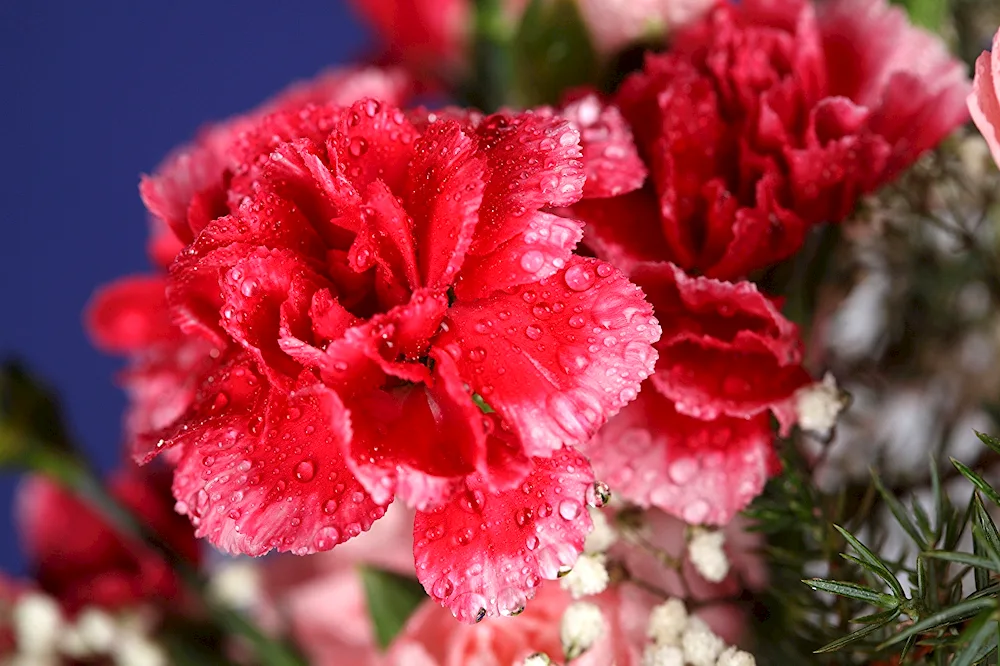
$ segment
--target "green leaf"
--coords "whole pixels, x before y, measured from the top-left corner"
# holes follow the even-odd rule
[[[974,521],[972,527],[973,540],[974,546],[978,545],[981,553],[993,560],[996,564],[1000,564],[1000,533],[984,505],[978,493],[974,493],[972,499]]]
[[[361,567],[360,572],[366,596],[368,611],[373,623],[378,644],[383,649],[387,647],[403,627],[410,616],[422,602],[428,598],[419,582],[412,578],[375,568]]]
[[[598,58],[585,23],[580,14],[575,0],[532,0],[524,12],[520,27],[512,43],[514,83],[518,93],[518,102],[523,106],[557,103],[568,89],[588,84],[596,84],[599,72]]]
[[[890,586],[897,597],[901,599],[906,597],[901,585],[896,578],[881,559],[880,559],[869,549],[848,531],[837,524],[832,525],[854,549],[858,554],[861,561],[865,567],[880,577]]]
[[[884,612],[852,620],[852,623],[857,623],[868,622],[869,624],[839,639],[833,641],[814,651],[816,654],[836,651],[852,642],[856,641],[873,633],[886,626],[900,614],[899,609],[893,609]]]
[[[922,554],[923,556],[952,562],[965,565],[976,568],[982,568],[1000,573],[1000,563],[988,558],[961,552],[941,551],[927,551]]]
[[[807,579],[801,581],[814,590],[826,592],[858,600],[876,606],[886,608],[898,608],[899,600],[892,595],[883,593],[868,587],[845,581],[835,581],[823,579]]]
[[[899,4],[905,7],[913,23],[933,31],[940,31],[944,26],[945,20],[949,12],[947,0],[893,0],[894,4]]]
[[[1000,439],[991,435],[983,433],[978,431],[974,431],[979,439],[988,447],[998,454],[1000,454]]]
[[[952,463],[960,473],[972,482],[976,487],[980,491],[995,504],[1000,505],[1000,496],[995,489],[978,474],[955,458],[950,458]]]
[[[990,612],[983,612],[969,623],[959,640],[960,644],[964,644],[963,649],[956,656],[951,666],[971,666],[985,656],[994,647],[989,644],[991,638],[995,640],[997,633],[997,623]]]
[[[875,487],[886,503],[899,524],[922,550],[928,548],[928,544],[923,534],[912,521],[906,509],[896,496],[886,489],[879,476],[873,468],[871,474]]]
[[[925,632],[931,631],[963,621],[985,610],[996,610],[996,599],[992,598],[966,599],[965,600],[922,619],[881,644],[878,649],[883,649]]]

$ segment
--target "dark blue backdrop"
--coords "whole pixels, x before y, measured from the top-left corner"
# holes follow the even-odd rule
[[[81,445],[106,470],[118,461],[123,397],[111,380],[121,363],[92,350],[81,328],[80,313],[94,287],[123,274],[145,270],[145,215],[136,190],[139,174],[153,169],[166,152],[192,135],[200,124],[253,106],[294,79],[310,76],[326,65],[341,62],[365,52],[367,38],[341,0],[300,0],[283,4],[272,0],[139,2],[132,0],[10,0],[0,3],[0,130],[4,157],[0,161],[0,225],[0,355],[19,354],[57,389],[66,404],[71,427]],[[10,475],[0,475],[0,568],[21,574],[25,565],[16,545],[11,516],[11,498],[17,480]]]

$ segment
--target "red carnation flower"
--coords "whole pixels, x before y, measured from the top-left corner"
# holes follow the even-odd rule
[[[166,449],[180,449],[173,490],[178,506],[216,546],[256,556],[273,548],[302,554],[330,548],[368,529],[395,495],[421,510],[416,519],[418,575],[427,590],[465,621],[514,610],[539,583],[574,563],[590,524],[585,505],[595,479],[586,459],[571,448],[589,440],[605,420],[633,398],[653,367],[659,327],[640,291],[607,263],[571,254],[582,233],[579,223],[547,211],[572,205],[582,196],[584,173],[577,129],[550,113],[499,114],[482,119],[459,112],[405,114],[389,104],[370,99],[352,105],[275,113],[242,134],[236,148],[243,160],[228,183],[227,201],[239,202],[234,213],[208,222],[172,265],[167,290],[174,319],[186,333],[199,335],[223,352],[211,373],[203,378],[188,412],[136,454],[143,461]]]
[[[644,507],[655,506],[693,523],[725,524],[761,492],[767,478],[779,469],[774,452],[770,416],[775,415],[786,432],[794,422],[793,393],[811,380],[800,364],[802,351],[797,328],[780,314],[775,305],[750,282],[732,283],[687,275],[675,265],[646,263],[634,267],[632,277],[648,295],[664,328],[656,370],[636,401],[615,417],[585,449],[600,477],[624,497]]]
[[[155,175],[144,177],[140,187],[143,199],[152,215],[148,250],[155,266],[163,270],[209,221],[230,212],[227,189],[244,162],[246,135],[258,128],[260,119],[280,109],[288,118],[301,113],[300,123],[284,127],[270,127],[273,142],[303,134],[303,123],[322,115],[322,108],[353,102],[362,97],[373,96],[401,102],[409,93],[409,79],[398,70],[362,68],[327,71],[311,81],[294,84],[259,108],[204,129],[193,144],[182,147],[164,161]],[[106,351],[128,356],[130,366],[118,379],[129,394],[129,407],[125,419],[126,440],[134,447],[138,438],[168,427],[190,407],[197,387],[220,353],[211,342],[182,333],[172,322],[165,297],[166,274],[125,277],[97,291],[87,309],[87,327],[95,344]]]
[[[989,146],[995,161],[1000,165],[1000,30],[993,39],[991,52],[982,52],[976,62],[973,89],[967,101],[973,120]]]
[[[903,10],[889,7],[881,0],[836,0],[822,5],[818,19],[811,3],[754,0],[720,5],[703,20],[678,35],[669,52],[648,56],[644,70],[628,78],[615,98],[632,127],[651,175],[645,187],[620,197],[583,202],[575,210],[588,224],[588,243],[603,257],[623,267],[635,261],[668,259],[685,269],[721,279],[735,279],[788,257],[799,248],[810,225],[841,220],[851,212],[859,196],[886,183],[968,117],[963,103],[969,86],[960,63],[950,57],[936,38],[907,24]]]
[[[168,603],[181,595],[182,587],[173,570],[160,554],[120,533],[92,508],[58,485],[42,477],[28,477],[19,486],[16,503],[16,514],[22,542],[41,590],[59,600],[63,607],[73,613],[87,605],[115,609],[142,602]],[[158,472],[142,473],[134,468],[115,474],[108,483],[111,494],[131,510],[181,558],[191,564],[197,564],[200,558],[198,545],[188,522],[173,511],[169,476]]]

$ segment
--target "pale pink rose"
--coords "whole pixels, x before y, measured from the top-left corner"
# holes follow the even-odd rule
[[[544,581],[535,598],[523,613],[515,617],[491,618],[474,626],[457,622],[448,610],[431,603],[424,604],[411,618],[388,652],[384,666],[515,666],[535,652],[543,652],[559,663],[564,662],[560,636],[560,623],[563,613],[573,599],[554,581]],[[650,609],[657,603],[651,596],[629,585],[586,599],[595,603],[605,612],[605,633],[585,654],[572,662],[574,666],[639,666],[645,639],[645,631]]]
[[[1000,166],[1000,30],[994,38],[991,52],[983,52],[977,60],[973,88],[967,100],[973,120],[987,142],[996,162]]]

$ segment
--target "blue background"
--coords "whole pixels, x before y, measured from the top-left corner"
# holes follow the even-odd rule
[[[250,108],[295,79],[307,78],[326,66],[365,55],[369,39],[341,0],[300,0],[283,4],[272,0],[137,2],[133,0],[8,0],[0,4],[0,131],[4,155],[0,161],[0,356],[19,355],[61,395],[76,440],[106,471],[120,461],[120,424],[125,398],[112,382],[122,360],[104,356],[91,347],[81,327],[81,312],[95,286],[122,275],[146,270],[146,218],[136,190],[140,173],[151,171],[170,149],[191,137],[201,124]],[[0,472],[0,568],[17,575],[25,571],[12,523],[11,502],[17,478]]]

